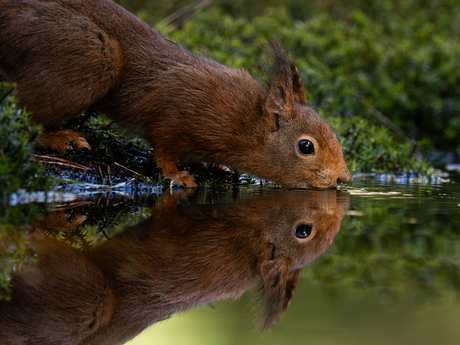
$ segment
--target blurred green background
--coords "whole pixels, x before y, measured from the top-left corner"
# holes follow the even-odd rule
[[[240,344],[263,345],[293,344],[297,345],[409,345],[413,344],[422,345],[456,345],[460,337],[460,330],[457,325],[460,305],[456,300],[434,307],[421,308],[410,301],[405,301],[397,307],[386,305],[373,293],[358,293],[345,289],[341,290],[342,298],[338,301],[332,301],[317,287],[310,287],[302,280],[290,306],[272,333],[263,335],[254,325],[251,319],[248,299],[244,298],[235,302],[218,303],[215,310],[208,307],[199,307],[185,313],[173,315],[171,319],[154,325],[125,345],[236,345]]]
[[[460,62],[458,38],[460,33],[460,2],[451,0],[363,1],[286,0],[282,3],[273,0],[155,1],[118,0],[121,5],[138,15],[166,36],[190,50],[213,58],[228,65],[249,70],[253,76],[260,77],[257,67],[261,54],[261,48],[269,37],[281,37],[304,79],[308,102],[331,123],[341,138],[346,156],[353,171],[411,173],[430,174],[429,166],[421,157],[457,157],[460,153]]]

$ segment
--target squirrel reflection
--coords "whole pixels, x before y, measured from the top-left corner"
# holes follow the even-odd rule
[[[0,300],[0,344],[123,344],[152,324],[168,317],[174,313],[194,306],[229,297],[236,297],[255,284],[260,284],[262,311],[262,322],[265,328],[271,328],[286,309],[294,294],[303,268],[324,253],[333,242],[349,204],[349,194],[335,191],[286,191],[252,198],[245,203],[228,205],[192,205],[169,196],[166,201],[153,208],[151,217],[124,231],[110,240],[83,252],[51,238],[32,241],[39,251],[39,263],[24,267],[19,274],[13,275],[10,300]]]

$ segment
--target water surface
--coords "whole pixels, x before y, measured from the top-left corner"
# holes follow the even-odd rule
[[[217,303],[213,308],[203,307],[175,316],[170,320],[149,329],[129,344],[146,344],[153,341],[162,344],[276,344],[289,342],[297,344],[460,344],[460,329],[457,324],[460,313],[459,293],[460,281],[460,185],[455,182],[439,185],[403,185],[368,182],[355,182],[349,190],[351,194],[350,205],[340,231],[328,252],[304,269],[295,295],[290,306],[272,332],[267,335],[260,335],[260,330],[251,323],[250,296],[235,302]]]
[[[9,295],[22,283],[37,290],[16,302],[27,312],[27,326],[32,334],[48,331],[73,343],[94,342],[99,332],[107,344],[123,343],[141,331],[129,344],[276,344],[288,342],[296,344],[460,344],[460,333],[457,318],[460,314],[458,294],[460,283],[460,187],[456,182],[433,185],[403,185],[372,182],[354,182],[347,190],[329,191],[229,190],[225,191],[169,192],[146,196],[105,194],[85,196],[73,201],[48,205],[22,205],[4,210],[2,237],[4,262],[15,263],[9,267],[21,267],[21,260],[27,261],[20,274],[13,277]],[[11,330],[21,317],[10,313],[0,321]],[[9,227],[5,226],[8,217],[18,213],[33,226],[14,221]],[[37,223],[32,209],[41,209],[49,224]],[[62,312],[62,303],[71,311],[88,304],[88,313]],[[44,280],[57,291],[48,295],[43,292]],[[33,252],[49,240],[53,241],[42,254]],[[66,258],[74,258],[78,264],[65,268]],[[17,339],[24,336],[24,325],[17,328]],[[29,248],[28,235],[40,244]],[[123,288],[110,286],[114,281],[123,283]],[[39,259],[39,265],[28,264],[34,257]],[[86,267],[95,275],[88,281]],[[48,319],[42,315],[45,303],[47,310]],[[85,270],[81,271],[81,260],[85,260]],[[72,245],[77,251],[61,248]],[[66,223],[67,229],[56,229]],[[35,296],[46,296],[46,302]]]

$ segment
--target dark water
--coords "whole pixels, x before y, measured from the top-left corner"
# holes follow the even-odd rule
[[[452,182],[435,185],[407,185],[355,182],[345,191],[292,191],[243,189],[221,192],[207,190],[195,192],[171,191],[144,196],[115,193],[83,196],[71,201],[61,201],[51,205],[27,204],[4,208],[0,236],[1,279],[9,279],[8,301],[0,302],[0,343],[4,344],[8,338],[29,345],[31,339],[43,339],[42,344],[65,343],[119,344],[137,335],[130,344],[460,344],[459,316],[460,260],[460,184]],[[267,330],[261,334],[264,323]]]

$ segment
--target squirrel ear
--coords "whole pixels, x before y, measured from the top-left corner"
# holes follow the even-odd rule
[[[285,115],[293,115],[295,107],[295,102],[305,105],[307,105],[307,101],[305,95],[304,86],[298,70],[287,52],[284,48],[279,40],[272,40],[266,50],[272,60],[272,64],[269,70],[269,83],[270,87],[267,100],[267,107],[270,114]]]
[[[290,270],[291,266],[285,258],[270,259],[262,264],[262,275],[264,302],[265,303],[264,310],[262,317],[263,326],[264,330],[271,329],[279,319],[287,308],[296,290],[300,276],[302,272],[301,268],[291,271]]]
[[[268,95],[267,102],[267,108],[271,118],[271,130],[276,131],[280,129],[279,119],[287,114],[292,114],[295,106],[294,103],[294,98],[287,92],[283,85],[274,85],[270,90]]]
[[[308,105],[305,93],[303,81],[300,76],[299,72],[293,61],[291,59],[291,65],[292,77],[291,77],[295,102],[305,105]]]
[[[294,106],[294,99],[291,88],[287,85],[284,85],[280,83],[276,83],[271,87],[268,95],[267,104],[268,110],[272,113],[278,113],[280,114],[286,112],[284,111],[289,111],[293,110]]]

